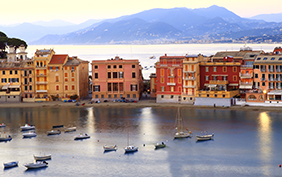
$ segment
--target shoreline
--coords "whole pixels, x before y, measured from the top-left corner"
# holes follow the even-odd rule
[[[76,103],[71,103],[67,102],[67,103],[60,101],[41,102],[39,103],[2,103],[0,104],[0,108],[29,108],[44,107],[51,108],[58,107],[56,108],[63,107],[75,107],[79,108],[84,107],[123,107],[134,108],[153,107],[157,107],[161,108],[168,107],[181,107],[189,109],[204,109],[225,110],[229,110],[250,111],[265,111],[278,112],[282,112],[282,108],[280,107],[274,107],[252,106],[243,106],[245,107],[240,106],[224,107],[202,106],[196,106],[187,104],[165,103],[158,103],[157,104],[155,100],[140,100],[136,103],[111,102],[94,103],[90,104],[90,100],[83,100],[85,101],[81,101],[79,106],[76,106]],[[81,103],[86,103],[82,107]]]

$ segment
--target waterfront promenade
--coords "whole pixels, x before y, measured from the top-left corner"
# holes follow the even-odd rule
[[[113,102],[92,103],[91,105],[90,100],[83,100],[79,102],[79,106],[76,106],[76,103],[71,102],[71,103],[68,102],[56,101],[33,103],[22,103],[24,102],[18,103],[0,103],[0,108],[18,108],[39,107],[58,107],[56,108],[63,107],[124,107],[134,108],[151,107],[181,107],[191,109],[219,109],[232,110],[249,111],[247,110],[254,111],[265,111],[278,112],[282,112],[282,107],[274,107],[266,106],[268,107],[260,106],[238,106],[240,105],[229,107],[224,107],[202,106],[198,106],[186,104],[168,103],[156,103],[156,101],[147,99],[148,100],[140,100],[136,103]],[[82,103],[86,103],[83,106]]]

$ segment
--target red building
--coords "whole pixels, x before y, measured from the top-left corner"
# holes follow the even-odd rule
[[[167,102],[174,103],[180,103],[181,99],[181,95],[183,86],[182,82],[183,72],[183,60],[186,56],[167,56],[167,54],[164,55],[166,56],[161,56],[159,60],[160,61],[156,63],[156,70],[157,78],[156,80],[157,84],[156,93],[157,97],[156,102],[159,103],[163,103]]]

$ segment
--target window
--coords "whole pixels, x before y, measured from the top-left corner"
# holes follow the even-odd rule
[[[118,91],[118,83],[113,83],[113,91]]]
[[[28,87],[26,85],[25,88],[26,92],[28,89]]]
[[[233,67],[233,72],[237,72],[237,67]]]
[[[117,98],[117,95],[115,93],[114,98]]]
[[[281,57],[277,60],[282,60],[282,57]]]
[[[93,87],[93,91],[96,92],[100,92],[100,85],[94,85]]]
[[[102,93],[101,98],[104,98],[104,95]]]
[[[96,65],[95,64],[94,69],[98,69],[98,65]]]
[[[111,95],[108,95],[108,98],[111,98]]]
[[[223,72],[227,72],[227,67],[223,67]]]
[[[222,95],[223,99],[225,96],[226,95]]]
[[[223,80],[226,81],[227,80],[227,76],[223,76]]]
[[[161,98],[164,98],[164,95],[161,95]]]
[[[119,78],[123,78],[123,72],[119,72]]]
[[[161,69],[161,76],[164,76],[164,69]]]
[[[132,68],[135,68],[135,65],[132,65]]]
[[[95,79],[98,79],[98,73],[95,73]]]
[[[32,90],[32,86],[30,84],[29,89],[30,90]]]
[[[209,72],[209,67],[207,67],[205,68],[206,72]]]
[[[131,85],[131,91],[137,91],[137,85]]]
[[[98,98],[98,95],[95,95],[95,98]]]
[[[165,88],[164,90],[164,87],[161,87],[161,91],[164,92]]]
[[[108,65],[107,68],[110,69],[111,69],[111,65]]]
[[[272,57],[271,60],[274,60],[276,58]]]
[[[27,71],[25,69],[24,74],[24,76],[27,76]]]
[[[60,70],[59,69],[58,65],[57,67],[56,65],[56,71]]]
[[[208,81],[209,81],[209,76],[205,76],[205,80]]]
[[[233,81],[237,81],[237,76],[233,76]]]
[[[213,72],[216,72],[217,70],[217,68],[215,67],[213,67]]]
[[[18,72],[19,71],[15,70],[15,74],[18,74]]]
[[[258,78],[258,74],[255,74],[255,78]]]
[[[75,85],[72,85],[72,90],[75,90]]]
[[[261,60],[260,56],[258,59],[257,57],[257,60]]]
[[[171,95],[171,100],[173,97],[173,95]]]
[[[209,94],[207,94],[207,97],[209,97]]]
[[[14,74],[13,73],[11,69],[10,71],[10,75]]]
[[[164,83],[164,78],[161,78],[161,83]]]
[[[265,86],[265,82],[262,82],[262,86]]]
[[[133,98],[136,98],[136,94],[133,94]]]
[[[111,88],[111,83],[108,83],[108,91],[109,91],[113,90]]]
[[[130,98],[130,94],[127,94],[127,98]]]
[[[122,68],[122,65],[119,65],[119,68]]]
[[[56,85],[56,89],[58,92],[59,88],[59,85]]]
[[[65,77],[68,77],[68,73],[65,73]]]
[[[59,82],[59,76],[56,76],[56,82]]]
[[[117,72],[113,72],[113,78],[117,78]]]
[[[113,65],[113,68],[116,69],[118,67],[115,65]]]
[[[108,78],[111,78],[111,72],[108,72]]]
[[[24,79],[24,84],[27,84],[27,78]]]
[[[32,74],[32,72],[33,71],[29,70],[29,74]]]
[[[213,76],[213,80],[216,81],[217,80],[217,76]]]
[[[135,72],[132,72],[132,78],[136,78]]]
[[[266,57],[264,58],[263,59],[263,60],[267,60],[267,57]]]
[[[65,90],[68,90],[68,86],[66,84],[65,86]]]

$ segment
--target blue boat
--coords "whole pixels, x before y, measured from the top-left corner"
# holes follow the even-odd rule
[[[12,162],[4,163],[4,168],[9,168],[18,166],[18,161],[14,161]]]

